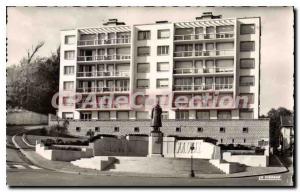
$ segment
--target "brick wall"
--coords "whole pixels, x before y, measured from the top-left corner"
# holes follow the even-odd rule
[[[173,135],[188,137],[209,137],[217,140],[219,144],[238,144],[258,146],[258,141],[264,140],[265,141],[269,141],[269,119],[253,119],[251,120],[177,120],[167,120],[163,121],[161,130],[164,134],[164,136]],[[88,121],[70,120],[68,130],[71,135],[86,136],[87,131],[90,129],[96,132],[95,134],[105,134],[120,135],[118,136],[129,134],[149,134],[152,129],[150,126],[150,120],[112,120],[106,121],[94,120]],[[225,127],[225,132],[220,132],[220,127]],[[249,132],[243,132],[243,128],[247,128]],[[98,133],[95,131],[96,127],[100,128]],[[203,131],[198,131],[198,127],[202,127]],[[50,124],[57,123],[54,121],[49,121]]]

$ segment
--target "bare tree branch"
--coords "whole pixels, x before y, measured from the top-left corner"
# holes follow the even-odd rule
[[[32,52],[31,54],[29,50],[27,51],[27,55],[28,59],[27,60],[27,64],[29,64],[34,56],[38,51],[44,44],[44,41],[40,42],[35,46],[35,48],[32,47]]]

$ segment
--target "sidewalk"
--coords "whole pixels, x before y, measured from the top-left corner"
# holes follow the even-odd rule
[[[24,150],[25,149],[20,148],[20,150],[25,156],[27,158],[34,164],[42,168],[58,172],[68,173],[72,174],[93,175],[122,176],[126,176],[135,177],[139,176],[146,177],[168,177],[172,178],[185,177],[189,177],[189,171],[185,174],[179,174],[175,172],[171,174],[160,173],[154,174],[137,173],[129,172],[123,172],[101,171],[95,170],[77,167],[69,162],[47,160],[36,153],[33,149],[29,150],[28,149]],[[285,172],[289,171],[284,167],[247,167],[245,172],[236,173],[232,174],[198,174],[195,172],[196,178],[211,178],[209,179],[216,178],[232,178],[247,177],[265,175],[276,174]],[[18,139],[13,141],[17,148],[25,143],[18,143],[23,141]]]

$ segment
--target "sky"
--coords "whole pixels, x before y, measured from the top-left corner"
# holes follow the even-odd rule
[[[96,27],[101,25],[105,21],[110,18],[116,18],[124,22],[129,25],[138,24],[153,23],[158,20],[179,21],[192,21],[203,12],[211,11],[215,15],[221,15],[225,18],[244,17],[261,17],[261,70],[260,115],[265,114],[272,108],[276,108],[281,106],[292,110],[294,105],[293,92],[293,88],[294,58],[293,53],[294,45],[293,22],[293,11],[292,7],[9,7],[7,11],[8,20],[7,25],[7,30],[8,56],[7,67],[18,63],[26,54],[27,50],[40,41],[44,41],[45,44],[38,53],[39,56],[48,56],[58,48],[60,39],[60,30],[87,27]]]

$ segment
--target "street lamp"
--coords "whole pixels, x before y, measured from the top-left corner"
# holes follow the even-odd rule
[[[195,174],[193,168],[193,150],[195,149],[194,144],[193,142],[190,147],[191,153],[191,168],[190,177],[195,177]]]

